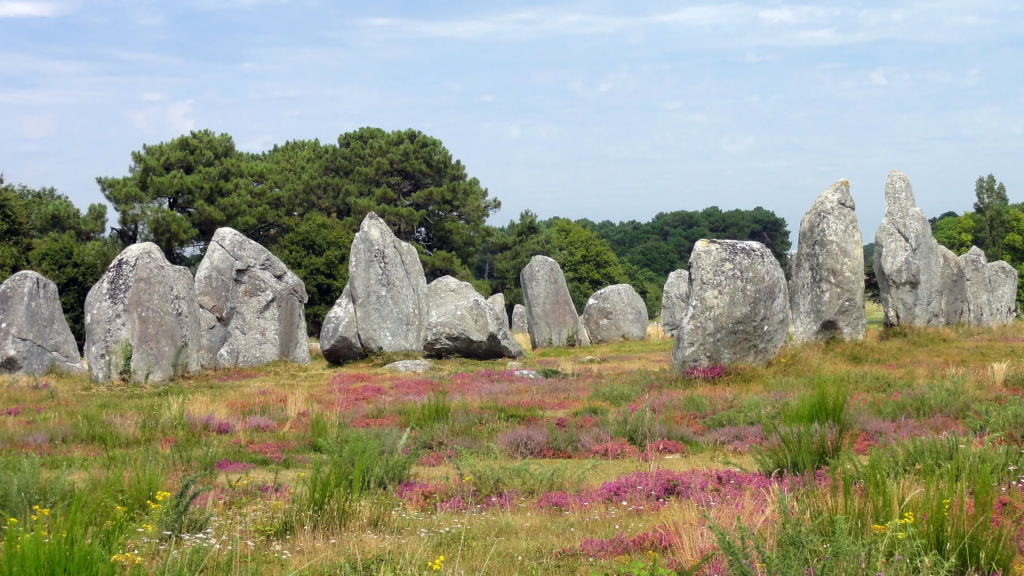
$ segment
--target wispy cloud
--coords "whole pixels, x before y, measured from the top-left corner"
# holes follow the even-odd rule
[[[63,11],[60,6],[52,2],[20,1],[0,1],[0,18],[18,18],[41,17],[51,18],[61,15]]]

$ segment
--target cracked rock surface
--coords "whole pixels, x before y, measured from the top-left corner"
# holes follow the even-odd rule
[[[428,356],[443,357],[455,355],[484,360],[504,357],[519,358],[523,356],[523,350],[513,337],[508,327],[504,310],[500,311],[485,299],[467,282],[463,282],[449,276],[442,276],[428,285],[429,303],[429,313],[424,350]]]
[[[117,256],[87,295],[85,309],[86,342],[85,351],[91,378],[102,384],[118,377],[141,383],[164,382],[182,373],[197,371],[200,367],[201,340],[199,310],[193,278],[188,269],[170,264],[156,245],[148,242],[129,246]]]
[[[86,367],[82,363],[78,348],[63,312],[56,284],[34,271],[21,271],[10,276],[0,287],[0,374],[21,373],[32,375],[42,374],[51,369],[68,372],[84,372]]]
[[[788,292],[785,277],[781,267],[768,248],[759,242],[722,240],[699,240],[694,247],[689,264],[691,296],[689,309],[676,336],[672,358],[673,370],[684,373],[688,368],[736,364],[763,365],[775,356],[788,339],[789,321]]]
[[[307,295],[303,281],[266,248],[231,228],[220,228],[215,233],[197,270],[195,282],[202,326],[202,366],[219,368],[259,366],[282,358],[305,365],[310,359],[304,312]]]

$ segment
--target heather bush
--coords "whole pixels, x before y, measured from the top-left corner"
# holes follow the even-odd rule
[[[497,445],[508,457],[521,459],[542,457],[548,447],[548,432],[546,428],[535,427],[523,427],[502,433],[497,438]]]

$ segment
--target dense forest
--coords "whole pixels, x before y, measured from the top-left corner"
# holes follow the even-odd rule
[[[646,301],[651,318],[659,316],[662,284],[673,269],[686,268],[694,242],[702,238],[756,240],[768,246],[785,269],[791,244],[786,220],[765,209],[679,211],[656,214],[649,222],[621,222],[539,218],[528,210],[501,227],[486,224],[502,205],[438,140],[415,130],[393,131],[365,128],[340,135],[336,144],[294,140],[257,154],[238,151],[230,135],[201,130],[133,152],[127,175],[96,178],[101,191],[118,216],[110,225],[105,204],[92,204],[83,212],[54,188],[34,189],[0,180],[0,280],[21,269],[34,269],[57,283],[68,322],[80,344],[84,337],[82,312],[85,295],[123,246],[142,241],[156,242],[170,261],[195,270],[216,228],[229,225],[269,248],[304,280],[309,296],[306,319],[313,335],[347,282],[347,259],[352,239],[363,217],[372,210],[385,219],[399,237],[418,248],[428,281],[447,274],[471,282],[484,295],[503,291],[509,304],[522,303],[518,273],[534,254],[550,255],[563,267],[573,300],[581,311],[591,293],[609,284],[630,283]],[[933,220],[935,237],[959,255],[976,243],[992,259],[1003,258],[1024,272],[1024,206],[1009,204],[1004,186],[991,176],[977,180],[975,211],[959,215],[949,212]],[[865,251],[865,266],[870,272],[870,250]]]

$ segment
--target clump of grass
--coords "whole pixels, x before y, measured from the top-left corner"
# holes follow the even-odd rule
[[[448,399],[448,391],[443,390],[429,394],[425,401],[415,406],[406,406],[400,410],[404,424],[409,427],[416,428],[444,425],[451,421],[452,411],[452,404]]]
[[[480,496],[493,496],[515,492],[525,496],[536,496],[547,492],[564,491],[577,491],[584,483],[587,476],[598,463],[594,461],[574,462],[565,462],[555,465],[544,465],[523,461],[511,465],[505,462],[494,461],[472,456],[466,456],[456,461],[456,468],[461,479],[469,483]]]
[[[811,392],[797,397],[794,402],[782,409],[778,420],[767,420],[764,425],[767,444],[754,450],[754,458],[762,473],[769,474],[784,472],[799,474],[815,470],[826,465],[842,452],[852,428],[846,408],[850,392],[841,384],[831,379],[818,379]]]

